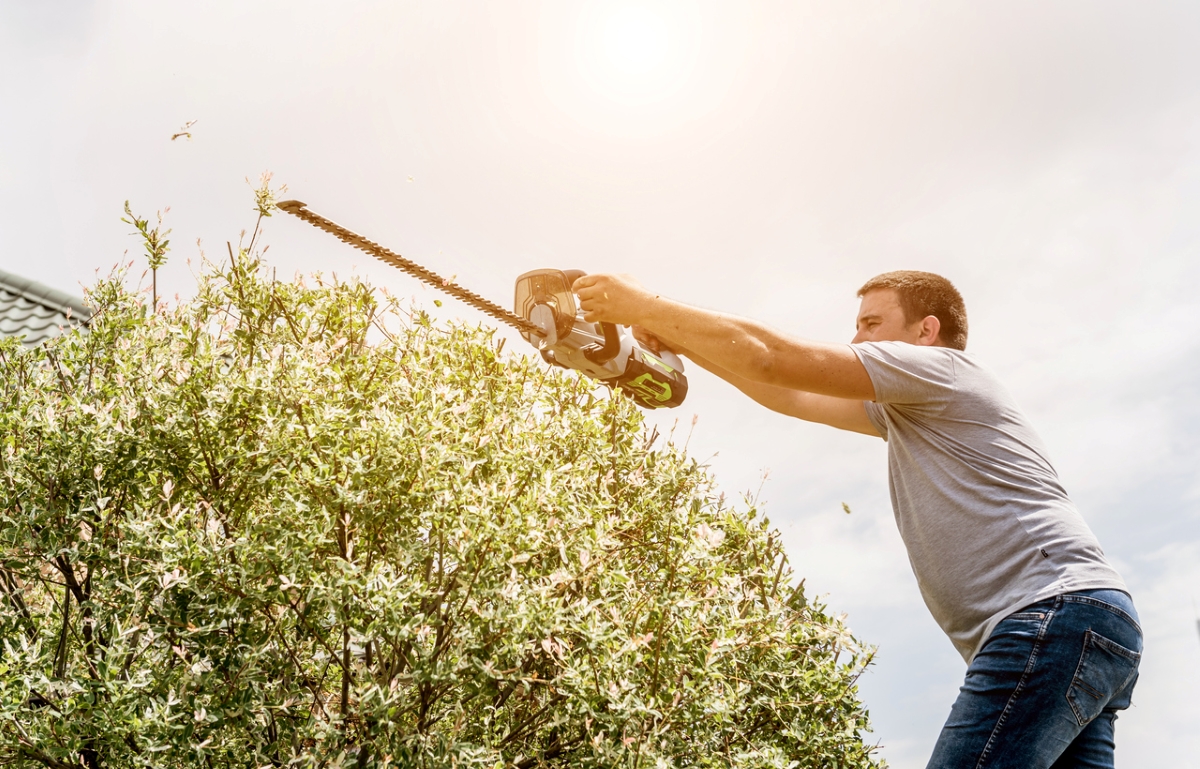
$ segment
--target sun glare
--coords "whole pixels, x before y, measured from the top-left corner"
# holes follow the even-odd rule
[[[720,111],[756,90],[754,82],[745,81],[747,63],[756,61],[756,12],[753,4],[697,0],[578,0],[540,3],[538,31],[538,65],[540,86],[551,104],[584,129],[601,135],[648,140],[676,132]]]
[[[593,4],[578,20],[577,58],[581,73],[595,91],[613,101],[630,106],[646,105],[667,100],[683,87],[694,65],[698,21],[694,9],[687,4],[671,2],[609,2]]]
[[[669,31],[664,20],[658,15],[639,7],[630,7],[613,14],[608,20],[602,34],[602,44],[610,66],[619,74],[629,77],[639,77],[651,74],[665,63],[670,43]]]

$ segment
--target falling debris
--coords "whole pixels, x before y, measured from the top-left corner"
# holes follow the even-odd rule
[[[198,120],[190,120],[182,126],[180,130],[171,136],[171,142],[181,137],[186,137],[189,141],[192,139],[192,135],[189,130]]]
[[[848,515],[852,513],[850,506],[845,502],[841,503],[843,511]]]
[[[413,176],[412,175],[408,175],[407,177],[407,181],[409,182],[413,182],[415,181]]]

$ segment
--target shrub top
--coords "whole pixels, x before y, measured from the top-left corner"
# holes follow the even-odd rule
[[[704,469],[669,442],[647,433],[638,409],[626,398],[598,395],[594,382],[503,351],[486,328],[439,325],[356,282],[275,282],[245,253],[228,265],[205,268],[194,299],[153,312],[115,276],[90,290],[91,333],[65,335],[32,350],[0,341],[0,588],[0,759],[8,766],[202,767],[231,766],[610,767],[616,766],[863,767],[875,765],[860,737],[868,724],[854,685],[869,656],[795,581],[776,534],[752,507],[733,508],[717,495]]]

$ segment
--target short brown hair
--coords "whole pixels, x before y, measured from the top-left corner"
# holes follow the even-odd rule
[[[868,292],[881,289],[893,289],[896,293],[907,324],[911,324],[931,315],[937,317],[941,325],[939,340],[946,347],[961,350],[966,348],[968,332],[967,314],[962,296],[950,281],[939,275],[927,272],[907,270],[898,270],[878,275],[868,281],[857,292],[857,297],[862,297]]]

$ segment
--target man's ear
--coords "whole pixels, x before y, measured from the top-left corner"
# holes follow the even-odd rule
[[[919,330],[920,334],[917,343],[918,345],[931,346],[937,346],[940,342],[939,336],[940,332],[940,321],[936,316],[930,315],[924,318],[920,321]]]

